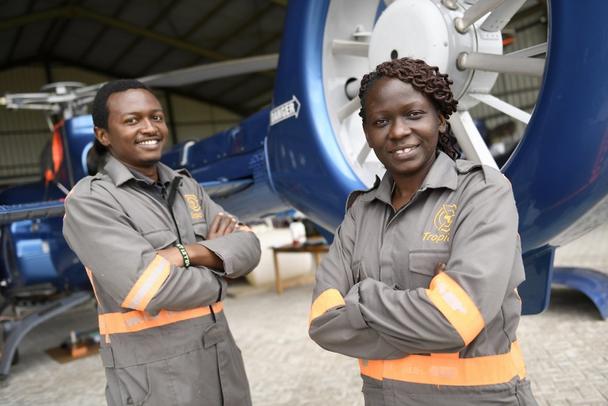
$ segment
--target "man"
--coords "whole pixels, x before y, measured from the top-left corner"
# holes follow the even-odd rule
[[[250,272],[260,260],[260,244],[253,233],[211,200],[199,184],[184,171],[176,172],[159,162],[169,132],[161,105],[150,90],[136,80],[119,80],[104,85],[96,95],[93,105],[96,151],[104,155],[105,163],[101,171],[80,181],[67,198],[63,234],[86,268],[98,301],[99,324],[102,341],[100,351],[107,378],[106,398],[109,405],[140,404],[155,405],[251,405],[248,383],[241,356],[228,327],[221,302],[226,288],[225,278],[234,278]]]

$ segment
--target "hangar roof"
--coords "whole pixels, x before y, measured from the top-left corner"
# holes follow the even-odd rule
[[[140,77],[195,65],[265,54],[278,53],[286,9],[287,0],[47,0],[43,1],[31,0],[17,1],[5,0],[0,2],[0,70],[36,63],[75,66],[114,77]],[[271,101],[274,78],[274,71],[243,75],[180,87],[176,92],[222,107],[241,115],[251,114]]]

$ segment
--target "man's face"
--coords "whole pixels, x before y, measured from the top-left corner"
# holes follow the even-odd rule
[[[126,91],[114,93],[107,99],[108,118],[107,129],[95,127],[95,133],[97,138],[104,146],[108,147],[112,155],[127,165],[143,172],[156,164],[160,159],[168,135],[168,131],[163,110],[159,102],[153,94],[143,89],[131,89]]]
[[[397,79],[384,77],[375,81],[366,96],[366,118],[363,126],[368,144],[374,151],[380,161],[394,178],[420,175],[425,176],[435,159],[439,131],[445,131],[445,122],[427,96],[418,91],[409,84]]]

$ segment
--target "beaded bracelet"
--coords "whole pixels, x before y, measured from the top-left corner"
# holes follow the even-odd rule
[[[182,244],[176,244],[176,247],[179,251],[183,259],[184,267],[188,268],[190,266],[191,262],[188,254],[185,248]]]

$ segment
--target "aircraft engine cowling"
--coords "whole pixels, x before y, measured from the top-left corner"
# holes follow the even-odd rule
[[[565,244],[605,222],[608,211],[608,111],[606,104],[608,85],[603,72],[608,64],[608,52],[600,38],[608,38],[608,26],[601,20],[608,12],[608,3],[602,0],[582,2],[550,1],[548,5],[549,22],[548,45],[540,44],[519,54],[503,55],[500,17],[510,17],[525,1],[510,1],[498,6],[489,14],[471,22],[472,10],[496,1],[443,0],[347,1],[315,2],[290,0],[287,20],[300,22],[285,25],[266,148],[273,186],[282,198],[324,227],[334,231],[342,219],[347,195],[355,189],[367,189],[384,170],[366,145],[358,115],[358,80],[383,60],[404,56],[418,57],[448,73],[454,81],[454,93],[459,99],[459,110],[451,119],[452,128],[466,156],[490,165],[495,165],[467,110],[480,101],[491,105],[519,120],[529,123],[522,140],[502,170],[512,183],[520,217],[520,231],[527,274],[537,287],[530,292],[541,297],[543,288],[547,293],[528,312],[540,312],[548,303],[548,293],[554,247]],[[516,108],[504,107],[490,93],[499,72],[543,77],[541,90],[532,115]],[[534,57],[546,53],[546,59]]]
[[[344,203],[349,191],[370,187],[376,174],[381,174],[374,165],[373,152],[361,166],[352,156],[364,143],[360,120],[357,116],[358,106],[349,106],[348,88],[343,77],[327,76],[340,74],[339,62],[328,60],[328,55],[345,54],[349,65],[358,65],[352,70],[360,75],[372,69],[379,60],[374,54],[374,35],[384,27],[374,27],[385,11],[384,2],[335,1],[329,2],[294,1],[290,3],[288,20],[298,18],[300,24],[286,24],[280,59],[267,146],[269,166],[274,186],[286,200],[324,226],[334,230],[344,214]],[[607,208],[608,172],[606,157],[608,153],[608,111],[605,107],[608,84],[602,77],[608,54],[596,40],[607,36],[608,28],[598,20],[608,9],[608,4],[600,0],[588,2],[553,2],[549,3],[550,27],[546,66],[542,89],[522,142],[502,170],[512,181],[520,213],[521,236],[525,252],[549,244],[562,245],[603,222],[596,214]],[[458,54],[450,50],[439,56],[421,47],[422,58],[435,61],[455,79],[455,93],[460,95],[460,104],[469,107],[472,89],[462,85],[469,79],[449,60]],[[454,12],[435,0],[396,0],[386,10],[404,3],[423,4],[446,14]],[[336,132],[336,122],[344,120],[345,113],[351,121],[337,128],[358,139],[349,144],[343,141],[344,135]],[[337,24],[353,28],[350,41],[338,36]],[[431,12],[418,12],[430,19],[439,18]],[[343,107],[334,100],[341,91]],[[357,62],[357,57],[367,52],[369,57]],[[450,48],[467,45],[449,43]],[[331,30],[335,38],[325,38]]]

